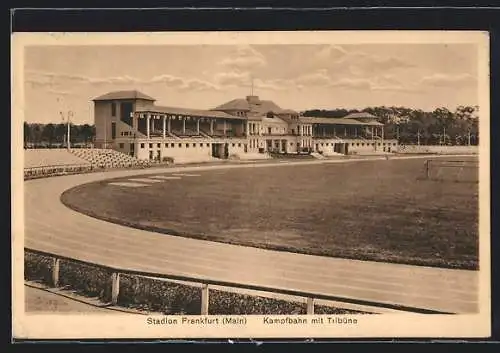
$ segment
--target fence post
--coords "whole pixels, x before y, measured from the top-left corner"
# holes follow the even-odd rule
[[[118,301],[119,292],[120,274],[117,272],[113,272],[112,275],[112,296],[111,301],[113,305],[117,305]]]
[[[59,283],[59,275],[60,263],[60,259],[55,257],[53,257],[52,260],[52,286],[54,287],[58,287]]]
[[[208,284],[202,284],[201,293],[201,315],[208,315],[209,301],[209,288]]]
[[[307,298],[307,315],[314,315],[314,298]]]

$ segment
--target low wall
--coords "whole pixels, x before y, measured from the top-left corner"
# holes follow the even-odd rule
[[[419,145],[421,146],[413,145],[408,146],[399,146],[397,153],[414,154],[427,154],[425,153],[432,154],[478,154],[478,146],[429,146]]]
[[[57,287],[75,291],[79,295],[96,298],[103,302],[128,308],[171,315],[251,315],[281,315],[288,314],[295,315],[314,314],[369,314],[364,312],[324,305],[312,305],[312,309],[307,303],[253,295],[224,290],[223,288],[209,288],[201,283],[147,277],[129,273],[122,273],[118,275],[112,269],[68,259],[58,259],[47,254],[25,251],[24,258],[24,278],[28,281],[34,281],[52,287]]]

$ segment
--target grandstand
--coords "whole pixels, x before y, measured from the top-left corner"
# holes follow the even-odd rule
[[[351,114],[343,118],[329,118],[305,117],[291,109],[283,109],[273,102],[251,95],[241,99],[235,99],[209,110],[160,106],[155,104],[155,99],[137,91],[116,91],[94,98],[94,115],[96,130],[96,147],[115,150],[140,160],[163,161],[166,157],[175,161],[210,161],[216,159],[227,159],[236,156],[240,159],[262,159],[279,154],[288,155],[302,153],[319,152],[323,157],[353,154],[370,154],[391,153],[397,151],[397,141],[384,139],[384,126],[377,117],[366,113]]]
[[[124,168],[129,167],[145,167],[150,166],[149,161],[142,161],[114,150],[106,149],[94,149],[83,148],[79,149],[24,149],[24,177],[27,179],[68,174],[89,172],[96,169]]]
[[[72,154],[83,160],[89,162],[93,165],[97,167],[104,168],[115,168],[134,167],[147,166],[150,164],[146,161],[142,161],[137,159],[133,157],[114,150],[106,149],[71,149]]]
[[[69,152],[67,149],[26,149],[24,152],[24,168],[31,168],[53,166],[87,165],[90,165],[89,161]]]

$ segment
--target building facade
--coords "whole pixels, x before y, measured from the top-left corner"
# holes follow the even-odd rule
[[[94,99],[94,115],[96,130],[95,146],[99,148],[111,148],[140,159],[156,160],[161,161],[168,159],[192,159],[229,158],[233,156],[242,158],[271,153],[302,153],[317,152],[325,155],[334,154],[351,154],[396,151],[397,141],[384,139],[384,127],[375,116],[365,113],[352,114],[342,118],[327,118],[305,117],[290,109],[282,109],[272,101],[262,100],[257,96],[248,96],[243,99],[235,99],[210,110],[204,110],[161,106],[155,105],[155,99],[137,91],[120,91],[109,93]]]

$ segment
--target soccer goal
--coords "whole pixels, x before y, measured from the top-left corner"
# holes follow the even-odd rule
[[[477,183],[479,180],[479,160],[446,160],[430,159],[425,161],[424,168],[424,180],[457,182],[462,182]]]

